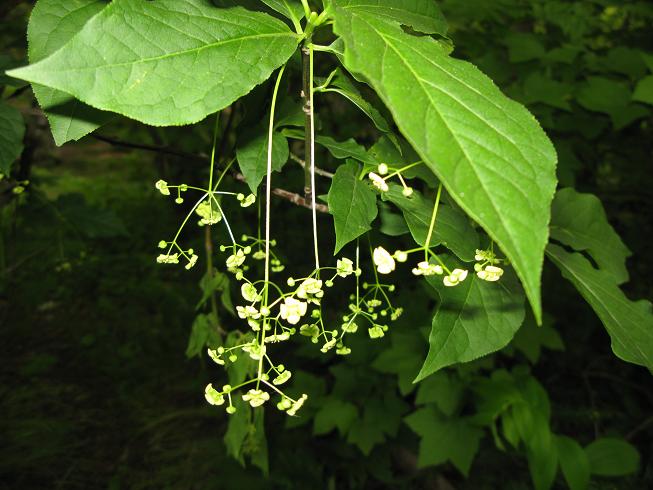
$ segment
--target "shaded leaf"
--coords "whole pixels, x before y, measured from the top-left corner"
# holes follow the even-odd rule
[[[439,415],[433,407],[427,407],[419,410],[406,417],[405,422],[414,432],[420,436],[420,444],[418,460],[418,466],[422,467],[441,464],[450,460],[463,475],[467,476],[474,457],[479,447],[479,442],[483,435],[483,431],[472,425],[464,418],[445,419]]]
[[[431,239],[430,246],[436,246],[442,244],[456,254],[462,260],[471,262],[474,258],[475,251],[479,246],[479,237],[466,216],[451,206],[440,202],[436,218],[436,222]],[[411,197],[403,197],[401,185],[391,184],[388,192],[382,196],[397,205],[402,212],[412,235],[417,244],[423,246],[426,241],[430,224],[434,203],[423,197],[421,193],[414,191]]]
[[[639,466],[640,455],[635,447],[631,444],[622,439],[605,437],[597,440],[585,447],[585,452],[589,461],[590,470],[592,474],[603,476],[624,476],[636,472]]]
[[[508,344],[522,323],[525,315],[523,293],[518,283],[508,270],[497,283],[489,283],[479,279],[474,273],[456,287],[445,287],[440,276],[431,276],[426,280],[435,288],[441,299],[432,323],[432,328],[429,338],[429,352],[415,381],[419,381],[442,368],[455,363],[471,361],[500,349]]]
[[[268,135],[266,129],[262,128],[258,131],[258,134],[241,146],[238,147],[236,153],[239,166],[252,193],[256,194],[257,190],[267,171]],[[275,132],[272,139],[272,169],[279,172],[288,160],[289,156],[289,148],[287,139],[279,133]]]
[[[338,167],[332,181],[328,196],[329,212],[333,215],[336,235],[335,254],[345,245],[371,229],[371,223],[377,215],[376,195],[367,183],[358,178],[358,166],[354,161]]]
[[[0,174],[9,175],[12,163],[20,156],[23,150],[23,139],[25,131],[25,123],[19,110],[1,101],[0,102]]]
[[[610,273],[619,285],[627,281],[629,276],[624,262],[632,254],[609,223],[601,202],[597,197],[591,194],[581,194],[570,188],[558,190],[552,205],[551,237],[578,251],[587,251],[596,262],[600,268]]]
[[[565,436],[557,435],[555,438],[559,459],[561,469],[570,490],[584,490],[588,487],[590,479],[590,465],[588,457],[581,446],[575,440]]]
[[[547,255],[561,271],[563,276],[571,282],[590,305],[601,320],[611,338],[613,351],[616,356],[626,361],[641,365],[653,371],[653,317],[650,301],[630,301],[619,288],[614,276],[607,271],[595,269],[588,260],[578,253],[569,253],[557,245],[551,244],[547,248]]]

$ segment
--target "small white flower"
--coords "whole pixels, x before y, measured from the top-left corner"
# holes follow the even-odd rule
[[[377,168],[379,175],[385,175],[387,174],[389,169],[387,164],[385,163],[380,163]]]
[[[483,270],[477,271],[477,276],[481,279],[486,281],[493,282],[498,281],[503,274],[503,269],[495,266],[489,265]]]
[[[371,171],[368,175],[369,179],[371,180],[373,185],[382,192],[386,192],[390,189],[389,188],[387,184],[383,178],[377,174]]]
[[[306,278],[300,285],[297,289],[296,293],[299,298],[306,299],[308,298],[308,295],[316,295],[321,292],[322,288],[322,281],[317,279],[311,278]]]
[[[259,318],[260,314],[258,310],[252,306],[249,305],[244,307],[242,306],[237,306],[236,308],[238,316],[243,319],[248,319],[250,318],[255,320]]]
[[[251,302],[255,302],[259,300],[260,296],[256,288],[252,284],[248,283],[243,283],[241,286],[241,294],[246,301]]]
[[[353,263],[350,259],[347,258],[337,259],[336,272],[337,270],[337,275],[344,278],[350,275],[354,272]]]
[[[210,348],[206,350],[209,356],[216,364],[220,365],[224,365],[225,363],[224,359],[223,359],[221,354],[222,353],[217,350],[211,349]]]
[[[205,389],[205,397],[208,402],[212,405],[221,405],[225,403],[225,400],[223,395],[213,388],[210,382]]]
[[[393,255],[393,256],[398,262],[402,262],[402,263],[407,261],[408,255],[405,251],[400,250],[396,250]]]
[[[289,380],[292,374],[289,370],[285,370],[275,378],[271,382],[275,385],[280,385],[284,383]]]
[[[260,360],[265,354],[267,349],[265,345],[260,345],[254,342],[255,343],[245,344],[242,348],[242,350],[247,353],[251,359],[256,360]]]
[[[170,190],[169,190],[167,182],[165,180],[159,179],[155,184],[155,188],[160,191],[161,194],[166,195],[170,195]]]
[[[413,269],[412,272],[415,275],[422,275],[427,276],[436,275],[440,275],[444,273],[442,266],[436,264],[432,264],[426,261],[421,261],[423,262],[418,263],[416,268]]]
[[[298,300],[293,298],[288,297],[284,299],[284,302],[280,306],[280,312],[281,318],[287,321],[291,324],[297,324],[303,315],[305,315],[307,310],[307,303]]]
[[[468,274],[467,270],[458,269],[454,269],[451,274],[443,278],[443,284],[448,287],[452,287],[457,285],[461,282],[464,281]]]
[[[279,334],[271,335],[265,337],[265,342],[268,343],[275,343],[285,341],[289,339],[291,334],[287,331]]]
[[[261,390],[251,389],[244,395],[242,395],[242,399],[249,402],[252,407],[256,407],[260,406],[266,402],[270,397],[268,393]]]
[[[395,261],[391,255],[382,247],[376,247],[373,252],[373,260],[376,266],[379,273],[384,274],[388,274],[395,270]]]
[[[256,200],[256,196],[253,194],[249,194],[249,195],[244,198],[245,199],[240,200],[240,206],[246,208],[244,207],[248,207],[253,204]]]
[[[302,394],[301,398],[294,402],[292,406],[287,412],[288,415],[293,416],[295,415],[297,411],[301,408],[308,397],[306,394]]]

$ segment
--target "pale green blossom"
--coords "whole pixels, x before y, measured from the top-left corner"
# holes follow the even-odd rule
[[[217,391],[213,388],[210,382],[205,389],[205,397],[208,402],[212,405],[223,405],[225,402],[224,396]]]
[[[253,302],[259,301],[261,297],[258,293],[256,287],[249,283],[243,283],[241,286],[241,294],[246,301]]]
[[[167,182],[165,180],[159,179],[155,184],[155,188],[162,194],[167,196],[170,195],[170,190],[169,190]]]
[[[255,408],[264,404],[270,397],[268,393],[262,390],[250,389],[246,394],[242,395],[242,399],[249,402],[250,405]]]
[[[306,394],[302,394],[302,395],[298,400],[294,402],[292,406],[287,412],[288,415],[292,416],[296,415],[296,413],[303,405],[304,404],[308,397]]]
[[[337,275],[344,278],[354,273],[353,262],[347,258],[337,259],[336,269]]]
[[[285,370],[272,380],[272,383],[277,386],[282,384],[289,380],[292,374],[289,370]]]

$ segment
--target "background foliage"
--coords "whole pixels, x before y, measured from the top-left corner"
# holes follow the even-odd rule
[[[416,488],[507,489],[584,487],[591,472],[590,488],[642,489],[653,485],[653,398],[649,372],[613,357],[609,339],[595,314],[547,261],[543,279],[544,325],[537,328],[530,314],[510,345],[495,354],[441,371],[413,385],[428,350],[428,336],[438,291],[402,277],[399,301],[412,306],[381,342],[359,341],[347,359],[322,356],[309,346],[298,350],[295,390],[308,393],[311,400],[299,418],[288,420],[272,410],[254,420],[232,419],[206,406],[201,396],[203,386],[218,374],[198,352],[214,335],[197,302],[207,288],[199,268],[192,271],[158,268],[152,259],[153,244],[183,216],[156,197],[151,183],[160,178],[193,182],[206,178],[205,154],[211,139],[211,122],[187,127],[155,128],[117,117],[79,143],[55,148],[47,122],[26,85],[3,76],[3,101],[0,105],[0,139],[26,125],[23,143],[0,155],[0,171],[12,177],[0,181],[2,223],[0,320],[3,350],[1,484],[2,488],[335,488]],[[646,2],[500,0],[496,2],[446,0],[442,3],[457,56],[474,62],[510,96],[527,105],[551,136],[559,156],[558,175],[561,185],[597,195],[625,246],[606,227],[594,230],[602,242],[566,243],[565,229],[595,227],[598,202],[571,192],[557,196],[553,211],[574,202],[589,215],[557,213],[558,240],[589,255],[622,281],[628,298],[650,298],[653,263],[649,253],[653,142],[652,136],[653,8]],[[319,122],[323,131],[339,141],[352,137],[369,148],[390,118],[382,112],[358,112],[335,90],[319,98]],[[269,86],[262,85],[236,104],[224,153],[237,147],[256,175],[257,126],[265,117]],[[30,2],[9,2],[0,6],[2,70],[44,57],[48,47],[24,42]],[[398,223],[389,205],[379,208],[381,231],[411,244],[408,231],[419,237],[419,213],[391,191],[388,198],[402,211],[411,230]],[[304,234],[310,220],[306,210],[279,199],[274,206],[288,236]],[[297,271],[311,266],[304,240],[286,240],[283,253]],[[284,168],[283,187],[300,190],[304,179],[301,167],[291,162]],[[319,161],[333,172],[340,149],[324,139]],[[325,256],[340,245],[332,235],[332,219],[320,218]],[[229,313],[228,284],[213,284],[222,298],[224,328],[237,321]],[[51,125],[67,102],[34,88],[41,103],[52,97]],[[55,138],[81,137],[93,128],[82,127],[54,133]],[[286,132],[291,151],[298,154],[302,144]],[[294,90],[283,96],[297,99],[301,80],[290,80]],[[461,304],[455,300],[436,314],[448,315]],[[318,181],[318,194],[327,194],[329,183]],[[204,237],[197,233],[193,247],[202,249]],[[243,214],[241,232],[252,230]],[[433,367],[452,363],[435,358]]]

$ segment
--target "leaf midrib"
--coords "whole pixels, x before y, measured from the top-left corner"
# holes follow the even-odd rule
[[[115,63],[77,68],[69,67],[59,70],[51,70],[54,72],[80,72],[92,70],[103,69],[125,66],[130,66],[157,61],[169,58],[186,55],[192,53],[196,54],[203,50],[218,47],[233,42],[241,42],[259,38],[288,36],[293,37],[297,36],[291,32],[286,33],[277,33],[259,34],[222,40],[196,48],[170,53],[156,57],[144,58],[134,60],[120,63]]]

